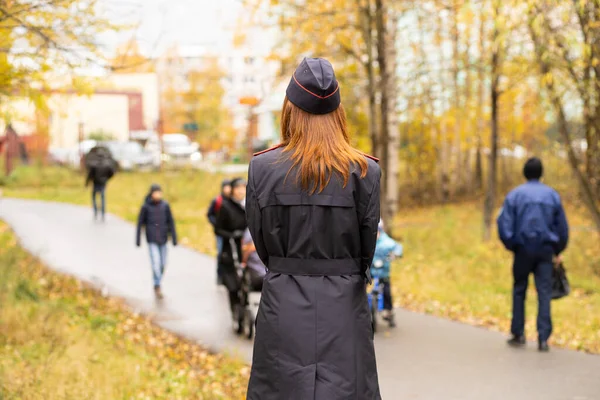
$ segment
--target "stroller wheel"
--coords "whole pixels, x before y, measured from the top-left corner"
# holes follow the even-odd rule
[[[250,340],[253,339],[254,335],[255,320],[254,319],[252,313],[248,308],[245,313],[244,324],[244,334],[246,338]]]

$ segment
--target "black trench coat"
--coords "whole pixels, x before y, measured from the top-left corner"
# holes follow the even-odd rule
[[[361,180],[359,167],[354,168],[346,188],[340,178],[334,177],[322,193],[309,195],[296,186],[294,171],[285,179],[291,163],[278,147],[254,157],[250,165],[246,209],[249,226],[258,253],[267,268],[258,315],[252,369],[247,396],[248,400],[381,400],[379,388],[370,316],[366,292],[366,282],[375,247],[380,210],[380,169],[376,162],[368,157],[368,175]]]
[[[222,279],[224,284],[230,292],[238,290],[239,284],[239,280],[234,262],[233,251],[230,241],[232,237],[235,243],[239,261],[241,261],[241,244],[242,236],[247,226],[245,210],[241,205],[229,198],[224,198],[215,225],[215,234],[223,238],[223,246],[218,261]],[[239,232],[239,235],[234,235]]]

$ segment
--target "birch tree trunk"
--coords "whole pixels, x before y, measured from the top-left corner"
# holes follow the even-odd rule
[[[479,37],[479,41],[478,52],[480,56],[480,60],[477,66],[478,78],[477,109],[476,135],[475,172],[475,186],[476,190],[480,190],[483,186],[483,174],[482,151],[482,136],[485,129],[484,112],[485,72],[484,68],[485,41],[485,10],[482,5],[480,14]]]
[[[380,114],[379,137],[379,144],[382,150],[380,157],[380,162],[383,173],[381,185],[381,198],[385,200],[381,203],[381,214],[384,221],[392,220],[393,216],[391,207],[387,200],[389,195],[387,177],[390,173],[389,164],[389,98],[389,75],[387,59],[387,24],[388,8],[385,0],[375,0],[375,23],[377,35],[377,58],[379,66],[379,90],[381,99],[379,105]]]
[[[397,35],[398,15],[394,10],[388,9],[389,14],[388,23],[389,27],[386,38],[387,68],[387,94],[388,98],[387,102],[388,106],[388,148],[387,153],[388,159],[387,166],[388,168],[386,177],[387,185],[387,196],[386,201],[389,207],[389,212],[392,217],[397,214],[399,201],[398,197],[399,193],[399,163],[400,135],[398,119],[397,102],[397,76],[396,72],[397,58],[396,41]]]

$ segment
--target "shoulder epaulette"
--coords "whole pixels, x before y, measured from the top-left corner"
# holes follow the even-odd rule
[[[372,156],[368,154],[360,152],[362,153],[360,154],[362,154],[366,157],[376,162],[377,163],[379,163],[379,158]]]
[[[257,156],[274,150],[279,148],[283,147],[283,144],[279,144],[277,145],[267,149],[253,154],[253,156]]]

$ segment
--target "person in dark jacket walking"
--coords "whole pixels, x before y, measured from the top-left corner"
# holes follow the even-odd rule
[[[92,202],[94,214],[94,218],[98,219],[98,214],[97,197],[100,196],[101,204],[101,216],[103,221],[105,220],[106,202],[106,196],[105,194],[107,182],[114,176],[114,168],[107,163],[102,163],[89,169],[86,179],[86,188],[91,181],[93,185],[92,192]]]
[[[218,260],[222,280],[228,291],[231,311],[235,319],[236,308],[238,303],[239,278],[237,274],[234,256],[237,257],[237,262],[241,262],[242,253],[241,242],[244,232],[247,227],[245,210],[246,182],[240,178],[236,178],[231,181],[231,196],[224,199],[216,221],[215,230],[215,234],[223,238],[223,245]],[[232,241],[236,245],[232,247]]]
[[[223,199],[230,197],[231,193],[231,180],[223,180],[221,186],[221,192],[216,198],[212,200],[207,213],[207,217],[211,225],[215,228],[217,220],[218,215],[223,203]],[[217,260],[222,248],[223,244],[223,238],[215,234],[217,246]],[[217,262],[217,282],[218,284],[222,283],[221,272],[218,267],[219,263]]]
[[[136,246],[141,247],[141,231],[144,226],[149,250],[151,265],[153,274],[154,288],[157,298],[162,298],[161,283],[166,264],[167,252],[167,243],[170,234],[174,246],[177,246],[177,236],[175,226],[175,222],[169,204],[163,200],[161,187],[157,184],[153,184],[139,213],[136,234]]]
[[[528,182],[509,192],[497,221],[500,238],[507,249],[514,253],[513,275],[514,279],[513,296],[513,314],[511,328],[512,337],[507,343],[512,346],[523,346],[526,342],[524,330],[525,324],[525,301],[529,277],[533,272],[538,296],[538,315],[537,322],[539,351],[549,351],[548,340],[552,332],[551,309],[553,258],[559,259],[567,244],[569,235],[567,221],[560,197],[556,191],[540,182],[543,172],[543,165],[539,158],[531,158],[525,164],[523,173]]]
[[[288,87],[281,117],[282,144],[273,148],[256,154],[249,166],[248,195],[246,205],[249,227],[258,254],[268,270],[264,280],[257,322],[251,375],[248,390],[248,400],[380,400],[380,394],[366,286],[374,253],[380,216],[380,170],[377,160],[354,149],[350,145],[345,115],[340,99],[339,88],[331,63],[323,59],[304,59],[295,72]]]

